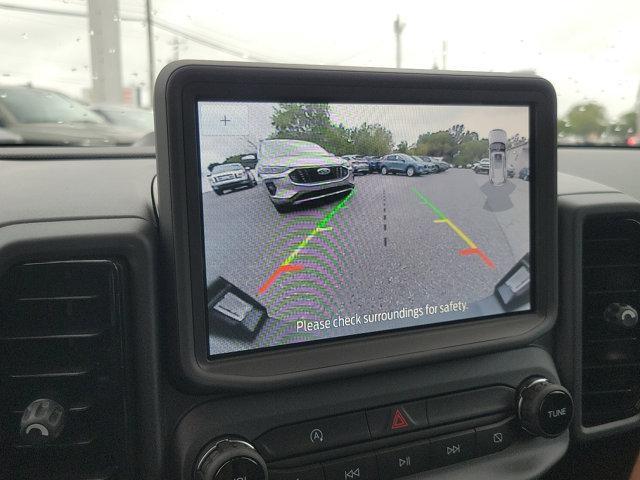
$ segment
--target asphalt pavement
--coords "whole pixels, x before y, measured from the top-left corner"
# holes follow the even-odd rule
[[[207,277],[210,283],[220,275],[266,306],[270,317],[254,341],[212,334],[210,352],[214,354],[418,325],[465,317],[464,308],[492,294],[495,285],[529,249],[529,183],[516,178],[501,187],[490,186],[488,176],[464,169],[452,169],[445,172],[419,177],[373,174],[356,177],[356,189],[349,198],[284,214],[277,213],[262,185],[217,196],[211,192],[203,193]]]

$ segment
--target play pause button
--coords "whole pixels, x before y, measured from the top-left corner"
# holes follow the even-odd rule
[[[428,441],[418,444],[414,444],[410,446],[397,448],[384,451],[378,454],[378,462],[381,480],[388,480],[402,477],[428,469],[427,456]]]

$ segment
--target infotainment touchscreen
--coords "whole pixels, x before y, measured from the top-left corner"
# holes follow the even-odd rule
[[[210,357],[404,329],[414,329],[453,321],[472,320],[530,311],[533,285],[531,230],[530,110],[525,106],[230,102],[199,101],[197,107],[201,179],[202,225],[207,293],[208,352]]]

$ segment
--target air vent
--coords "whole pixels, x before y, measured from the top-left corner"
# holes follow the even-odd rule
[[[583,405],[582,424],[591,427],[631,417],[640,412],[640,328],[633,322],[616,322],[613,313],[627,312],[632,317],[633,310],[640,311],[640,222],[634,218],[591,217],[585,222],[583,232]]]
[[[123,324],[122,274],[119,263],[105,260],[72,261],[23,264],[12,268],[0,278],[0,438],[3,453],[2,474],[14,479],[129,479],[126,469],[130,463],[127,459],[128,442],[127,409],[128,397],[126,384]],[[26,439],[20,436],[20,420],[25,409],[32,401],[43,398],[53,400],[64,408],[66,417],[64,428],[58,439],[35,446],[33,438]]]

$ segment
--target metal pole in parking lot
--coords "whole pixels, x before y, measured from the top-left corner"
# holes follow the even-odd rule
[[[146,14],[147,32],[149,72],[149,90],[150,98],[149,96],[150,108],[153,108],[153,98],[155,75],[155,60],[153,38],[152,8],[151,4],[151,0],[146,0]]]
[[[401,35],[406,25],[400,21],[399,14],[394,22],[394,29],[396,40],[396,68],[401,68],[402,58]]]
[[[90,42],[92,81],[92,101],[98,103],[106,103],[119,104],[123,102],[121,48],[119,4],[118,0],[89,0],[87,4],[88,26]]]

